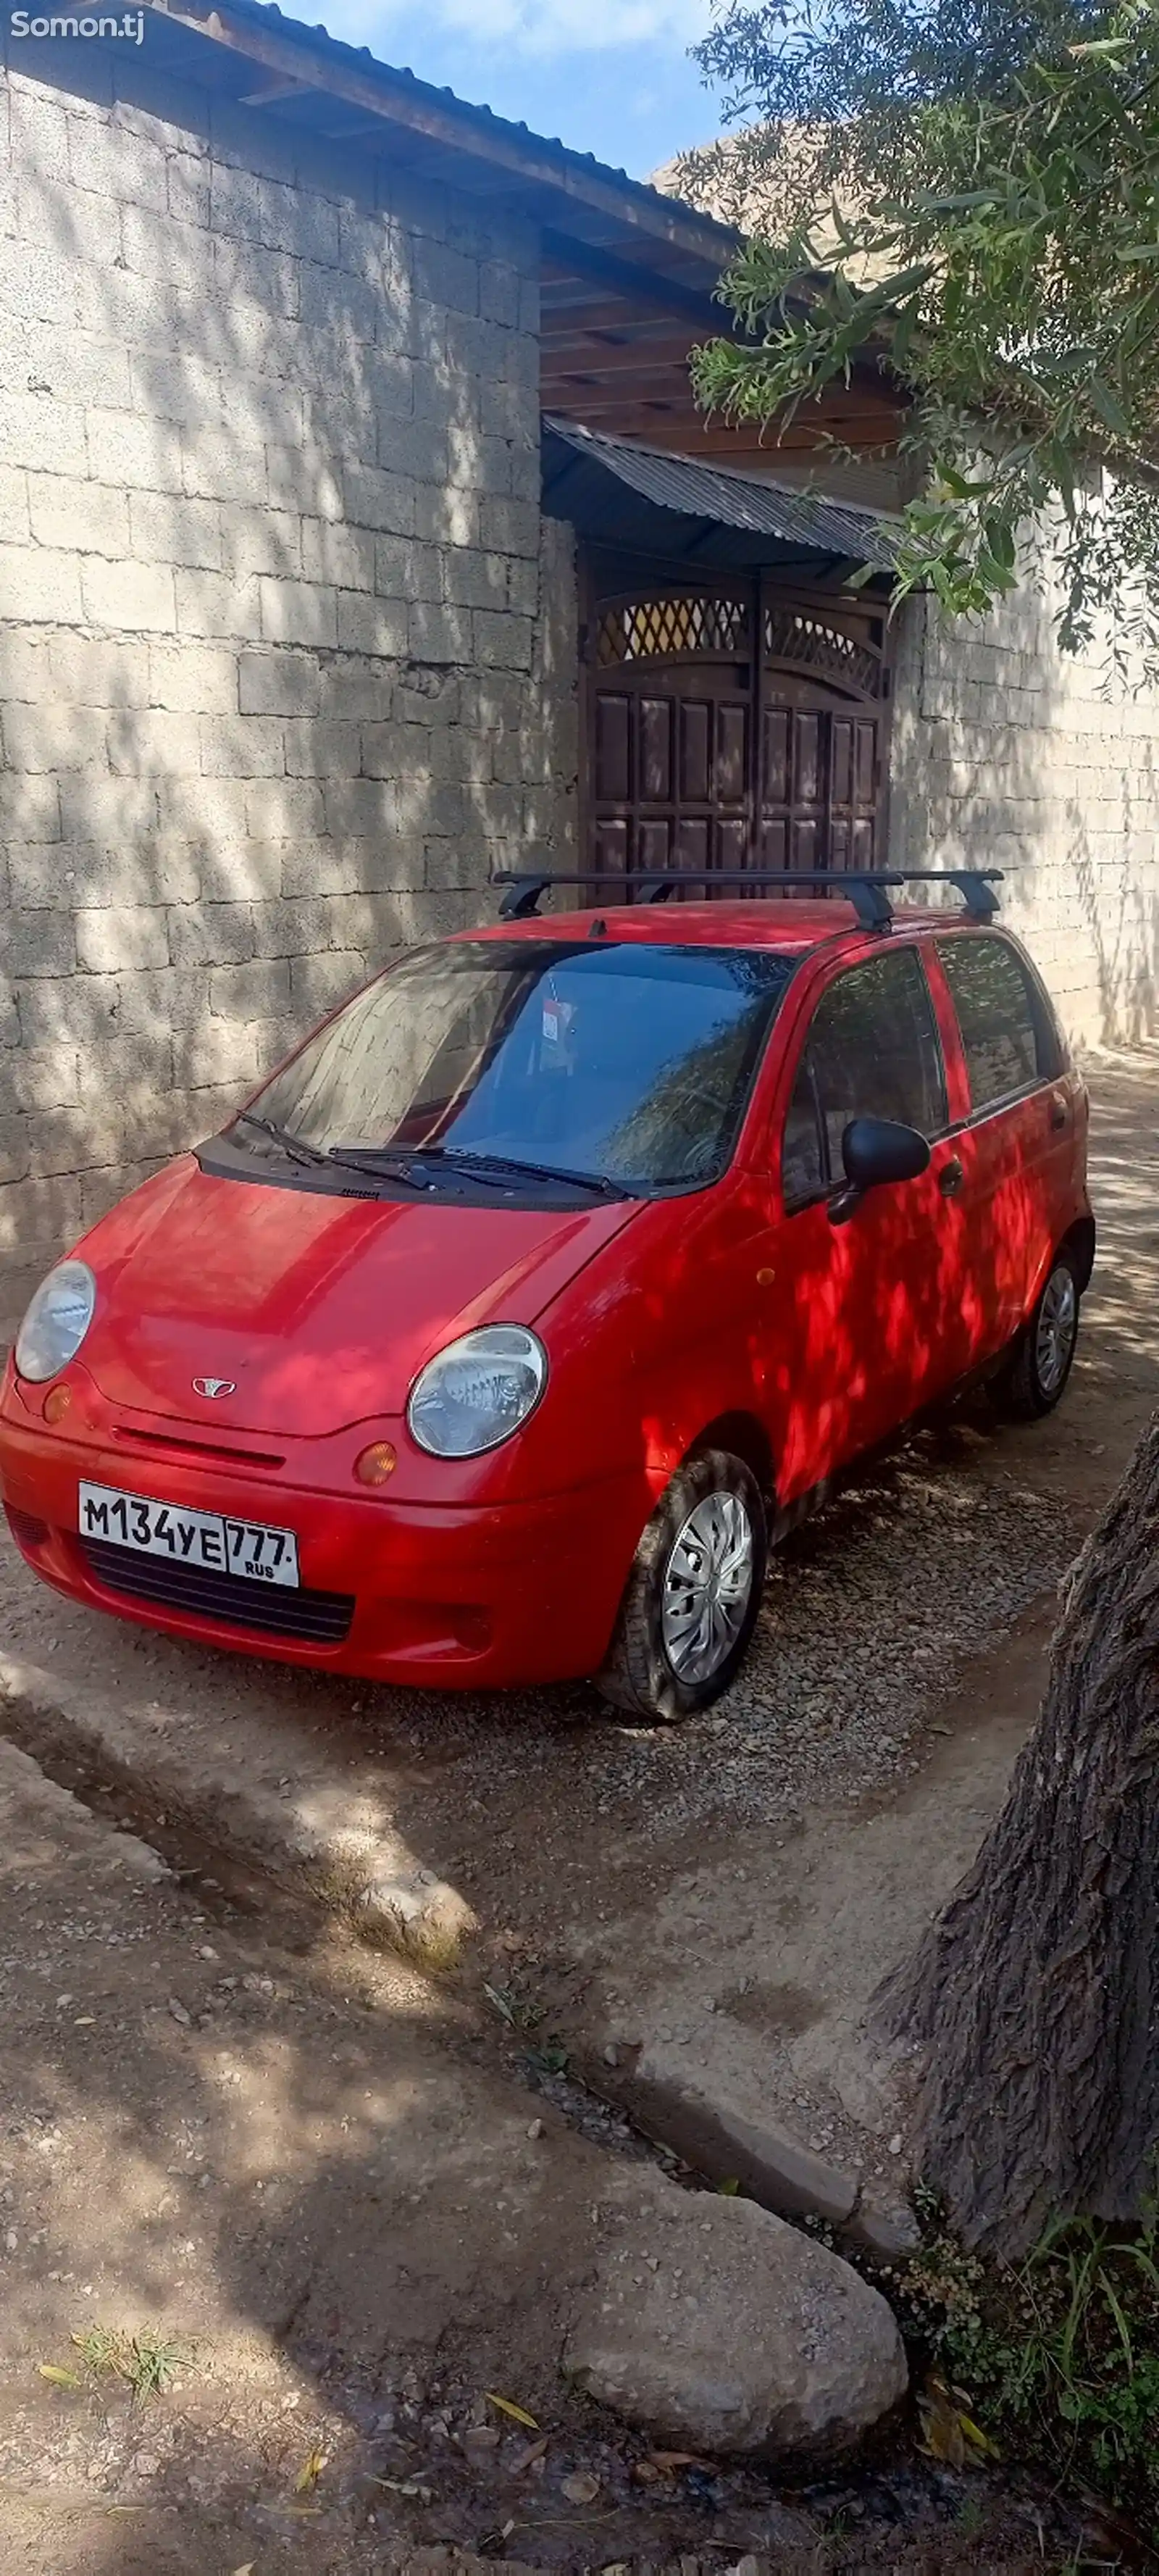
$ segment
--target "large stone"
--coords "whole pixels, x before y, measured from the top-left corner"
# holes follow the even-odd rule
[[[701,2451],[759,2456],[798,2451],[832,2453],[848,2448],[903,2396],[908,2374],[898,2328],[887,2302],[841,2258],[750,2201],[679,2190],[662,2176],[638,2170],[615,2185],[622,2214],[620,2232],[602,2250],[591,2287],[574,2317],[564,2351],[563,2369],[595,2398],[666,2443]]]

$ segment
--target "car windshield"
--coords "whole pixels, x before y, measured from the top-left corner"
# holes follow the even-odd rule
[[[250,1137],[258,1123],[304,1156],[424,1156],[424,1174],[443,1156],[462,1170],[491,1160],[632,1190],[705,1182],[722,1169],[732,1149],[755,1066],[795,962],[768,950],[524,940],[453,941],[413,952],[348,1003],[267,1086],[248,1112]]]

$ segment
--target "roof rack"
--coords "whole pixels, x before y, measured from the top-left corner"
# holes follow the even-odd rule
[[[676,870],[663,873],[652,870],[627,871],[608,881],[607,896],[617,900],[621,889],[639,889],[638,900],[655,903],[667,901],[676,890],[691,885],[842,889],[850,898],[862,928],[887,931],[894,917],[888,891],[913,883],[950,884],[961,892],[966,913],[975,920],[988,921],[999,909],[994,887],[1003,881],[1002,869],[840,871],[830,870]],[[558,886],[590,888],[598,882],[593,875],[530,871],[496,871],[490,881],[494,887],[506,889],[499,910],[500,919],[523,919],[537,916],[540,899],[546,891]]]

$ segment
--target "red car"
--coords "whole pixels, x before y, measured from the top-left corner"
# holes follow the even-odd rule
[[[963,875],[964,912],[890,910],[883,878],[847,879],[851,900],[644,901],[536,917],[537,881],[512,880],[505,921],[408,952],[321,1024],[219,1136],[173,1162],[98,1223],[32,1298],[0,1393],[0,1485],[17,1545],[38,1575],[73,1598],[184,1637],[377,1680],[477,1688],[590,1676],[617,1706],[669,1720],[704,1707],[737,1673],[756,1620],[768,1547],[847,1464],[963,1381],[987,1373],[1006,1408],[1045,1415],[1065,1388],[1096,1239],[1085,1183],[1087,1105],[1038,974],[1017,941],[993,922],[989,882]]]

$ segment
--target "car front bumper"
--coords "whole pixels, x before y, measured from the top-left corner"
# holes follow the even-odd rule
[[[591,1675],[603,1661],[636,1545],[654,1499],[642,1469],[531,1502],[447,1507],[317,1490],[283,1474],[267,1477],[224,1464],[150,1455],[129,1436],[79,1439],[35,1423],[10,1391],[0,1411],[0,1493],[20,1553],[43,1580],[75,1600],[188,1640],[383,1682],[446,1688],[515,1687]],[[299,1548],[301,1591],[232,1583],[162,1601],[126,1587],[151,1581],[158,1559],[93,1545],[80,1537],[78,1486],[83,1479],[172,1505],[295,1530]],[[338,1600],[350,1613],[320,1610],[318,1624],[343,1627],[331,1642],[247,1624],[250,1612],[268,1622]]]

